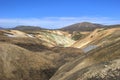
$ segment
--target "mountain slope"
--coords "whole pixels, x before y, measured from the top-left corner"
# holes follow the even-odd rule
[[[46,49],[47,49],[47,47],[63,46],[67,46],[71,45],[74,41],[75,40],[72,40],[69,33],[57,30],[56,32],[56,30],[54,31],[47,30],[33,31],[29,31],[25,32],[17,30],[0,30],[0,41],[5,42],[6,42],[18,45],[19,46],[26,48],[30,50],[36,51],[40,51]]]
[[[47,80],[51,77],[52,73],[51,71],[52,71],[54,67],[51,61],[46,57],[40,54],[36,54],[34,51],[34,53],[20,47],[7,43],[1,43],[0,41],[0,69],[1,67],[0,72],[0,80],[39,80],[37,79],[42,80]]]
[[[81,23],[77,23],[66,27],[62,28],[62,30],[69,31],[92,31],[96,29],[97,28],[102,28],[104,26],[100,24],[96,24],[87,22],[83,22]]]
[[[108,29],[102,28],[101,29],[97,29],[90,34],[86,37],[83,39],[76,41],[71,47],[83,48],[84,47],[88,45],[94,45],[99,46],[105,43],[109,43],[111,41],[109,40],[113,40],[111,39],[109,39],[108,40],[109,36],[113,37],[113,39],[120,39],[119,38],[119,33],[120,35],[119,31],[120,33],[120,28],[112,28]]]
[[[119,65],[120,61],[120,40],[116,40],[116,41],[113,40],[112,42],[108,43],[104,46],[99,47],[91,51],[86,53],[81,56],[80,56],[75,60],[64,65],[60,68],[59,69],[55,74],[50,80],[57,80],[55,79],[60,80],[97,80],[95,79],[100,80],[119,80],[120,76],[120,63]]]

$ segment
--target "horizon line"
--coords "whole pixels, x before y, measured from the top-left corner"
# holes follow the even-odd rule
[[[86,22],[98,24],[105,25],[118,25],[120,22],[120,20],[116,19],[114,19],[106,17],[45,17],[43,18],[25,18],[27,19],[23,18],[0,18],[0,27],[9,28],[10,28],[22,25],[25,26],[36,26],[44,28],[53,29],[61,28],[67,26],[78,23]]]

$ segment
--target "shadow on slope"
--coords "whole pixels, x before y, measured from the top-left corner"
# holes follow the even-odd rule
[[[10,44],[6,43],[1,43],[0,41],[0,69],[1,67],[0,72],[0,80],[47,80],[53,75],[54,71],[54,66],[52,62],[46,57],[43,55],[34,53],[20,47]]]
[[[47,55],[47,56],[52,58],[53,61],[57,68],[58,68],[66,63],[73,61],[75,59],[77,58],[75,57],[81,56],[79,55],[83,54],[82,50],[80,49],[69,47],[55,47],[51,49],[52,53],[49,52]]]
[[[36,52],[45,50],[49,50],[49,47],[46,46],[41,43],[45,43],[44,42],[39,40],[39,39],[25,38],[18,38],[14,37],[16,38],[11,38],[4,36],[0,36],[0,40],[1,42],[5,42],[17,45],[24,48],[29,50],[32,51]]]

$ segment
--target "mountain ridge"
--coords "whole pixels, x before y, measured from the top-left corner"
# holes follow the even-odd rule
[[[42,30],[46,29],[38,26],[28,26],[20,25],[22,26],[17,26],[13,28],[10,29],[17,30]]]

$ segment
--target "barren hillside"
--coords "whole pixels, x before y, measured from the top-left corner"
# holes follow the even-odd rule
[[[108,44],[110,40],[112,40],[107,38],[112,37],[114,38],[112,39],[117,39],[115,40],[119,39],[119,33],[120,35],[119,31],[120,33],[120,28],[114,28],[108,29],[100,28],[102,29],[97,29],[95,30],[86,37],[83,39],[75,42],[71,47],[73,47],[82,48],[90,44],[90,45],[94,45],[99,46],[103,44],[108,42]],[[118,37],[115,37],[116,36]]]
[[[71,34],[67,33],[68,32],[58,31],[43,30],[37,31],[32,31],[24,32],[16,30],[0,30],[0,41],[5,42],[6,42],[18,45],[19,46],[26,48],[30,50],[36,51],[40,51],[42,48],[43,50],[51,47],[60,46],[62,47],[71,45],[71,44],[75,41],[71,39]]]
[[[34,53],[20,47],[7,43],[1,43],[0,41],[0,69],[1,67],[0,72],[0,80],[34,80],[32,79],[37,80],[47,80],[51,77],[53,68],[54,68],[54,66],[51,61],[48,61],[50,60],[46,57],[45,59],[43,55]]]
[[[59,69],[56,73],[50,80],[57,80],[55,79],[60,80],[97,80],[95,79],[100,80],[119,80],[120,76],[120,67],[119,62],[120,56],[119,58],[120,54],[120,40],[113,40],[112,42],[105,44],[107,45],[101,46],[99,47],[82,55],[83,56],[80,56],[75,60],[64,65],[60,68]],[[117,38],[119,38],[118,34],[116,37]],[[114,36],[115,38],[115,35]]]

